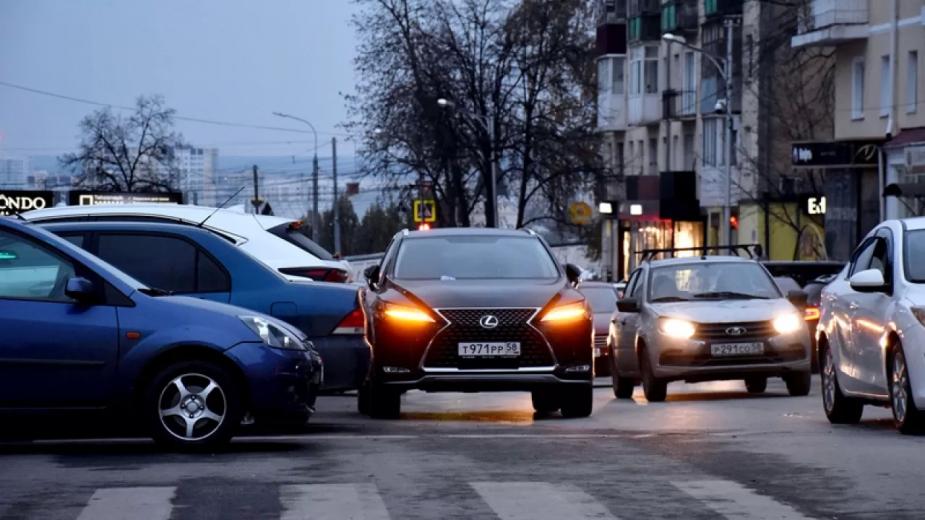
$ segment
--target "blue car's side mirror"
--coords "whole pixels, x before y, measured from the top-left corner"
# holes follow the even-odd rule
[[[67,280],[65,291],[65,296],[74,300],[80,303],[88,304],[92,304],[96,298],[97,294],[96,288],[93,282],[83,277],[73,277]]]

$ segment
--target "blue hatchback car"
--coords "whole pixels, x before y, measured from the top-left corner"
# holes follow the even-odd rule
[[[308,281],[300,282],[289,281],[220,235],[196,226],[142,220],[138,221],[77,221],[43,224],[44,228],[97,256],[145,284],[171,293],[231,304],[271,315],[296,327],[308,336],[323,359],[325,374],[325,390],[346,390],[357,388],[367,375],[371,350],[364,339],[364,318],[358,302],[358,287],[350,284]]]
[[[106,410],[141,421],[157,441],[183,447],[218,445],[230,439],[248,412],[258,421],[304,422],[311,415],[322,378],[321,359],[300,330],[270,316],[225,304],[185,297],[163,296],[74,245],[35,226],[0,217],[0,412],[97,411]]]

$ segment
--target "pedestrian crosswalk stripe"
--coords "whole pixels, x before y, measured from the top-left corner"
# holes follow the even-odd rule
[[[309,485],[285,485],[281,487],[280,497],[283,508],[282,520],[301,520],[305,519],[318,520],[389,520],[389,514],[376,486],[372,484],[311,484]]]
[[[78,520],[131,520],[142,518],[149,520],[168,520],[172,511],[172,502],[177,487],[125,487],[123,488],[101,488],[96,490],[78,517]]]
[[[729,519],[774,520],[802,520],[807,518],[790,506],[776,501],[768,496],[762,495],[735,482],[724,480],[703,480],[699,481],[672,481],[674,486],[689,495],[699,500],[706,506]]]
[[[587,520],[615,520],[614,516],[601,504],[588,494],[569,484],[554,484],[543,482],[471,482],[470,484],[501,520],[557,520],[562,519]]]

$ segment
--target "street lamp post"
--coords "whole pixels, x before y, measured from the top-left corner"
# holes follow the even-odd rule
[[[496,132],[490,115],[487,114],[483,116],[459,109],[459,112],[480,124],[485,130],[488,135],[490,143],[490,151],[489,155],[490,167],[490,184],[489,188],[490,192],[487,197],[492,211],[492,218],[489,222],[486,214],[486,227],[498,227],[497,180],[497,158],[495,152],[495,140]],[[455,103],[445,98],[440,98],[436,101],[439,107],[449,109],[457,109]]]
[[[287,114],[278,112],[273,112],[274,116],[295,120],[304,123],[311,129],[314,139],[313,163],[312,182],[312,240],[316,242],[320,241],[320,221],[318,209],[318,174],[319,170],[318,159],[318,135],[312,123],[307,120]],[[336,219],[334,220],[335,230],[339,227]]]
[[[724,23],[726,31],[726,58],[720,58],[699,47],[689,44],[683,36],[667,33],[662,36],[663,40],[669,43],[676,43],[691,50],[699,53],[708,59],[718,71],[724,82],[725,88],[725,101],[723,105],[725,117],[724,135],[727,152],[725,163],[726,190],[722,224],[723,236],[727,245],[732,245],[731,209],[732,203],[732,161],[736,150],[733,141],[734,123],[732,102],[733,96],[732,71],[733,29],[736,22],[731,18],[727,18]],[[717,102],[717,112],[720,108],[721,103]]]

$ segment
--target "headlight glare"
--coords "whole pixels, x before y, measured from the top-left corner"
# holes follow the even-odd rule
[[[775,330],[780,334],[789,334],[797,331],[804,326],[804,321],[797,313],[787,313],[774,319],[772,323]]]
[[[293,350],[306,350],[301,339],[285,329],[260,316],[239,316],[243,323],[249,327],[261,340],[265,345],[275,348]]]
[[[659,329],[661,333],[669,337],[677,339],[689,339],[696,333],[696,326],[691,322],[686,320],[673,318],[663,318],[659,320]]]

